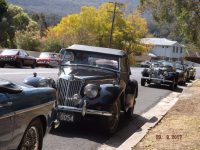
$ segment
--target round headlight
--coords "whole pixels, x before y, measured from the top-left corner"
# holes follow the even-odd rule
[[[169,75],[167,71],[164,71],[163,75],[166,76],[168,76]]]
[[[93,84],[89,84],[85,86],[84,91],[84,95],[87,97],[92,99],[93,98],[97,97],[99,91],[99,87],[96,85]]]

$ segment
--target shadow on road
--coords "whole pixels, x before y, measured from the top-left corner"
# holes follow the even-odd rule
[[[70,138],[82,138],[90,140],[100,144],[104,143],[113,147],[118,147],[125,141],[133,134],[136,132],[139,132],[141,128],[145,123],[150,122],[156,122],[158,118],[154,117],[153,116],[150,120],[143,117],[135,114],[133,118],[131,119],[126,118],[123,113],[122,115],[119,126],[118,132],[112,136],[109,136],[103,132],[102,131],[101,127],[98,120],[97,119],[87,120],[83,120],[79,122],[75,123],[64,123],[58,128],[49,133],[58,136],[60,136]]]
[[[145,118],[139,115],[137,115],[135,114],[133,118],[130,120],[129,120],[124,117],[121,120],[121,122],[119,130],[114,136],[105,143],[106,144],[113,147],[117,148],[118,147],[123,143],[132,135],[136,132],[139,132],[143,130],[141,128],[145,123],[150,122],[148,123],[153,123],[157,121],[158,119],[157,117],[153,117],[150,119]]]

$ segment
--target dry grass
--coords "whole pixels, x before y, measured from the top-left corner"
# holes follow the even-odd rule
[[[191,94],[190,95],[189,97],[187,93],[186,96],[182,95],[180,99],[177,103],[168,113],[155,128],[152,129],[146,136],[137,146],[132,149],[137,150],[200,150],[200,81],[199,81],[189,88],[187,92]]]

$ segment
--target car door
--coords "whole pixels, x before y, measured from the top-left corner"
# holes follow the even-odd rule
[[[9,149],[9,145],[11,145],[13,131],[14,125],[14,112],[12,112],[12,104],[9,100],[9,98],[8,94],[4,93],[0,91],[0,150]]]
[[[32,61],[29,57],[28,53],[27,53],[23,50],[21,50],[23,54],[24,60],[24,65],[28,65],[32,64]]]

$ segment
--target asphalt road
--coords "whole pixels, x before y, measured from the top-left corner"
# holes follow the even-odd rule
[[[117,147],[120,145],[139,128],[144,124],[149,121],[154,121],[157,119],[155,118],[148,120],[146,118],[142,117],[142,113],[147,111],[163,98],[167,96],[171,92],[167,86],[154,86],[154,85],[146,87],[140,87],[140,81],[142,68],[131,68],[132,73],[131,77],[137,80],[139,84],[139,93],[135,109],[135,117],[131,120],[125,119],[122,114],[121,120],[118,133],[111,137],[106,135],[101,132],[100,127],[98,123],[98,119],[92,120],[83,120],[77,123],[71,124],[66,124],[62,126],[53,132],[47,135],[44,140],[44,145],[43,149],[46,150],[95,150],[99,147],[104,143],[113,147]],[[42,68],[31,69],[29,68],[18,69],[14,68],[2,68],[0,71],[0,78],[2,78],[17,82],[22,83],[24,78],[33,74],[33,72],[37,72],[39,76],[51,77],[55,79],[57,78],[58,69]],[[200,78],[200,69],[197,67],[197,78]],[[182,92],[182,88],[179,86],[176,92]]]

